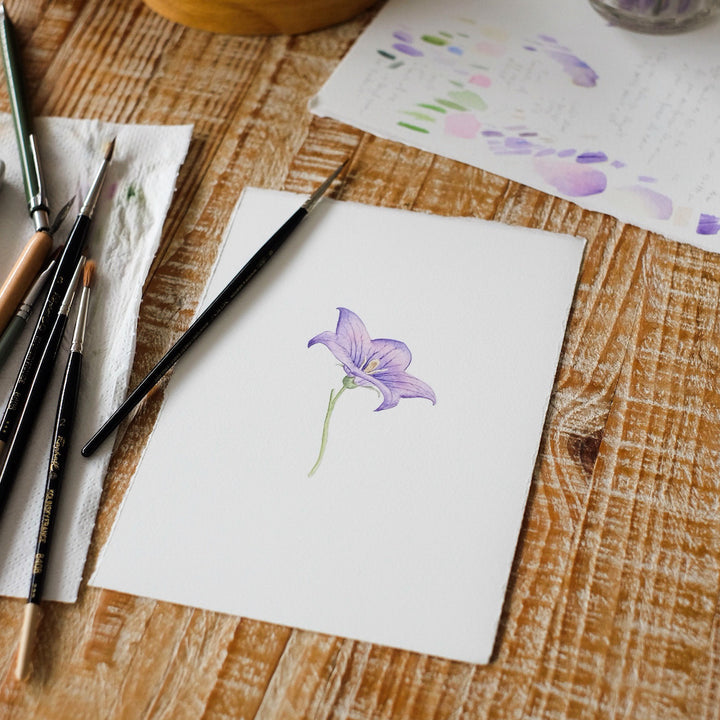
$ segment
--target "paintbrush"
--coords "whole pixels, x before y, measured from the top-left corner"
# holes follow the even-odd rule
[[[0,289],[0,331],[5,328],[17,306],[27,291],[43,264],[52,247],[52,233],[50,226],[48,207],[36,139],[27,107],[19,58],[14,35],[14,29],[3,3],[0,3],[0,46],[4,68],[24,183],[28,209],[35,231],[24,248]]]
[[[83,271],[83,284],[73,336],[59,397],[52,440],[41,519],[37,539],[28,598],[24,613],[15,673],[18,680],[26,676],[29,665],[31,646],[40,616],[40,607],[51,548],[52,537],[74,424],[80,380],[88,306],[95,265],[94,261],[87,261]]]
[[[71,277],[76,268],[87,238],[95,207],[101,191],[113,153],[115,140],[105,145],[103,161],[84,200],[60,257],[46,298],[0,424],[0,454],[5,445],[11,440],[26,401],[29,388],[56,318],[60,304],[65,294]],[[0,493],[0,513],[2,510],[1,491]]]
[[[289,219],[269,238],[202,313],[197,318],[149,373],[139,384],[82,449],[82,454],[88,458],[118,426],[153,387],[212,323],[228,305],[246,286],[275,254],[300,223],[314,208],[337,176],[347,164],[347,160],[336,169]]]
[[[0,369],[2,368],[26,325],[35,304],[49,280],[62,248],[58,248],[53,254],[46,266],[38,276],[4,331],[0,337]]]
[[[26,449],[28,438],[45,392],[50,381],[56,358],[61,344],[75,292],[85,264],[85,257],[81,256],[60,307],[45,347],[32,380],[29,384],[26,400],[19,416],[14,434],[6,447],[6,451],[0,471],[0,516],[3,511],[11,488],[21,464],[22,457]]]

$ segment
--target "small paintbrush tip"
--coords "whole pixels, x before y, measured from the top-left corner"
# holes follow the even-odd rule
[[[110,162],[113,156],[115,147],[116,138],[113,138],[110,142],[106,143],[104,147],[104,158],[106,162]]]
[[[339,176],[346,168],[350,162],[350,158],[348,157],[340,164],[331,176],[333,180]]]
[[[305,202],[302,207],[307,213],[311,212],[328,189],[332,183],[339,175],[348,163],[351,158],[347,158],[343,163],[336,168],[333,172],[315,191]]]
[[[85,264],[83,271],[83,287],[90,287],[92,283],[94,274],[95,273],[96,263],[92,260],[88,260]]]

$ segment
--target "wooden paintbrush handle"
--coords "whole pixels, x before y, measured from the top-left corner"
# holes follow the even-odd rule
[[[19,305],[36,277],[41,270],[52,247],[52,239],[49,233],[42,231],[37,231],[29,240],[0,289],[0,333],[4,330]]]
[[[15,672],[15,676],[17,680],[22,680],[27,676],[30,664],[30,659],[34,637],[40,620],[40,609],[39,605],[32,603],[26,603],[23,618],[20,641],[18,649]]]

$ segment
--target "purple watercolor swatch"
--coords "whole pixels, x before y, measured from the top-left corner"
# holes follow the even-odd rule
[[[702,213],[699,218],[696,230],[696,233],[702,235],[716,235],[720,230],[720,217],[710,214]]]
[[[607,186],[607,178],[604,172],[585,165],[567,162],[550,157],[535,158],[534,167],[543,179],[562,194],[571,197],[584,197],[604,192]]]

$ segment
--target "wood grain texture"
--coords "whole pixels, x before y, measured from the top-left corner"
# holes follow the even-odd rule
[[[448,215],[467,215],[582,235],[589,240],[541,444],[492,664],[474,666],[89,588],[84,582],[77,605],[47,604],[31,681],[23,685],[12,679],[12,665],[22,611],[20,600],[0,599],[0,718],[7,719],[333,719],[664,719],[720,720],[720,491],[720,313],[720,257],[671,242],[478,169],[373,137],[353,128],[308,114],[307,104],[371,17],[372,10],[348,23],[304,36],[246,37],[215,35],[169,23],[138,0],[9,0],[28,70],[36,113],[140,123],[194,123],[193,138],[144,294],[132,382],[138,381],[188,325],[239,193],[248,185],[308,192],[347,155],[351,167],[336,196],[349,200]],[[93,568],[160,407],[160,396],[148,403],[117,440],[85,574]],[[9,110],[3,93],[0,110]]]

